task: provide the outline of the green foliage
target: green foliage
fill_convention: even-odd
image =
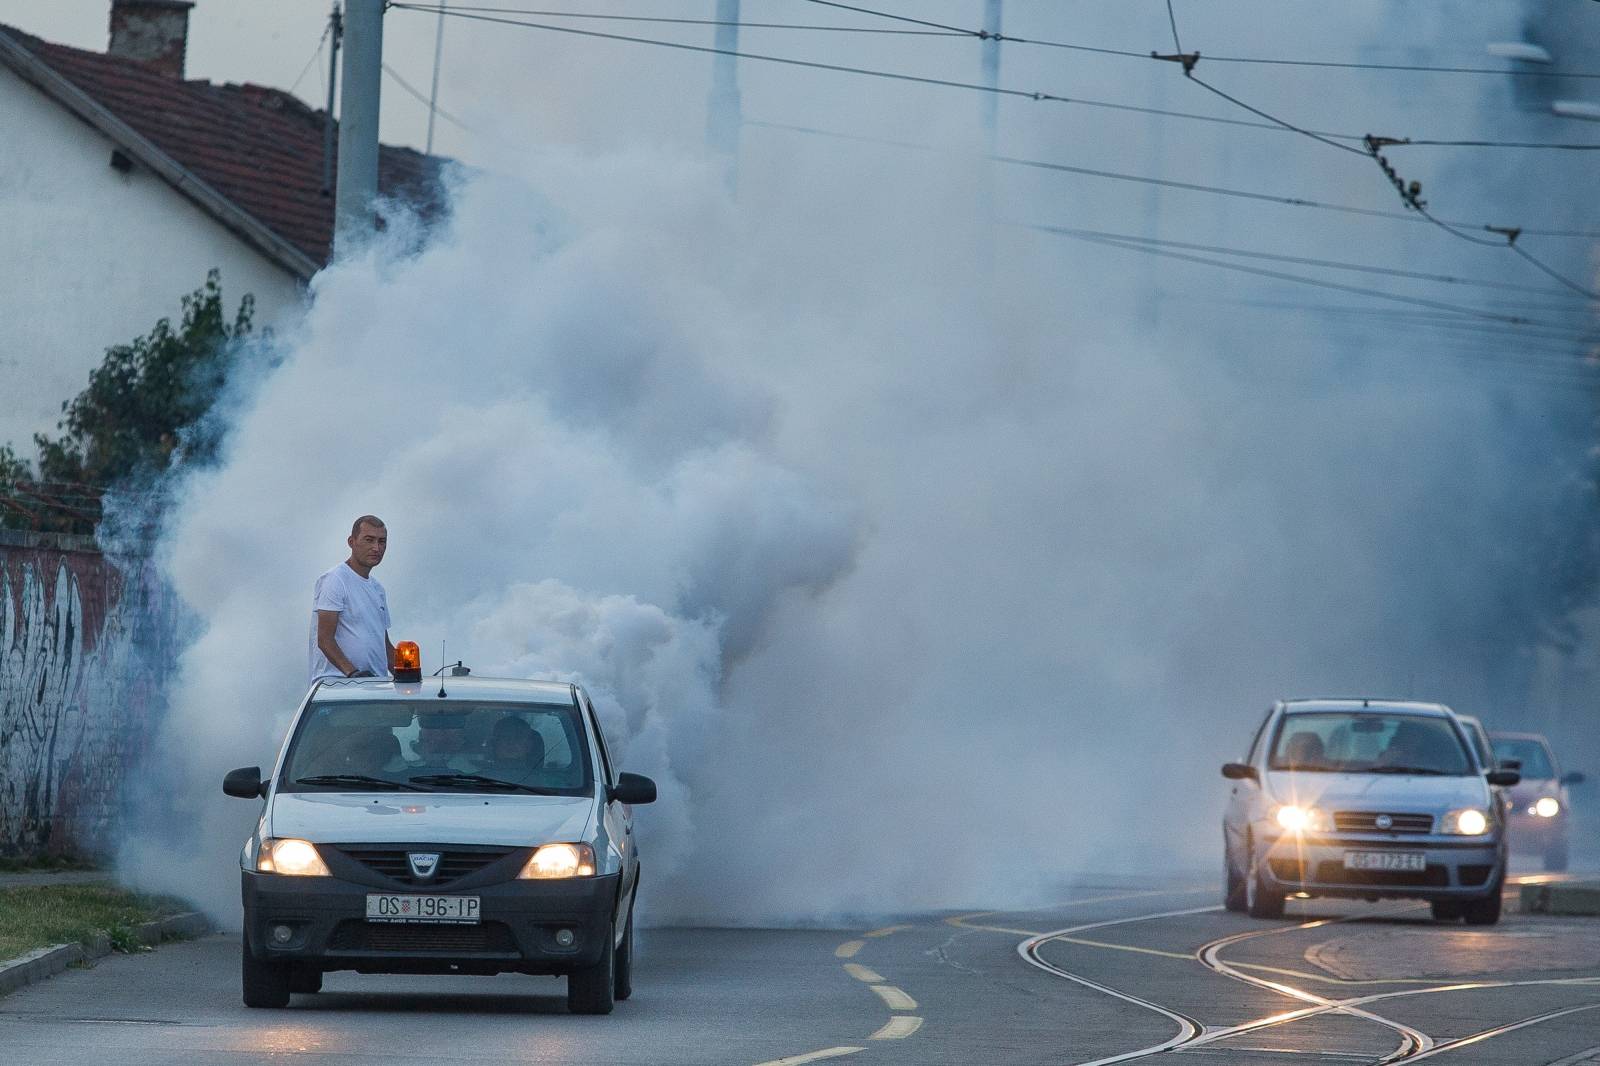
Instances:
[[[182,319],[176,330],[168,318],[161,318],[149,334],[108,349],[100,366],[91,372],[88,388],[64,404],[59,436],[35,435],[39,480],[109,486],[132,476],[164,472],[182,444],[187,459],[203,461],[214,456],[220,433],[203,422],[226,381],[240,342],[252,331],[254,298],[246,294],[231,322],[224,309],[218,271],[212,270],[201,288],[182,298]]]

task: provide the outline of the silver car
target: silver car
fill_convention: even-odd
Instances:
[[[656,799],[650,779],[617,770],[587,693],[574,684],[455,676],[423,684],[418,667],[396,668],[394,679],[320,681],[307,693],[270,775],[252,766],[228,773],[223,790],[231,796],[266,800],[240,858],[244,922],[242,969],[244,1003],[251,1007],[284,1007],[293,993],[317,993],[324,972],[471,974],[566,974],[569,1010],[604,1015],[631,992],[633,914],[640,867],[630,807]],[[415,645],[403,641],[396,651],[416,661]]]
[[[1454,714],[1440,703],[1344,698],[1282,701],[1272,707],[1256,732],[1245,760],[1222,767],[1233,786],[1224,820],[1225,901],[1228,908],[1263,918],[1282,916],[1286,897],[1410,898],[1430,901],[1434,918],[1489,925],[1498,922],[1506,867],[1505,816],[1490,787],[1515,785],[1518,773],[1484,765]]]

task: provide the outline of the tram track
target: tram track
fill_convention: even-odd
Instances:
[[[1341,924],[1373,922],[1375,915],[1328,918],[1231,934],[1205,943],[1194,951],[1193,959],[1212,973],[1300,1002],[1305,1006],[1272,1014],[1232,1026],[1209,1029],[1196,1018],[1167,1005],[1104,984],[1045,958],[1041,949],[1055,941],[1084,944],[1073,936],[1093,930],[1221,911],[1215,906],[1151,913],[1087,923],[1033,935],[1018,944],[1017,951],[1026,962],[1049,973],[1158,1014],[1178,1024],[1178,1031],[1161,1042],[1078,1063],[1073,1066],[1109,1066],[1191,1049],[1199,1050],[1222,1041],[1336,1012],[1379,1025],[1400,1036],[1394,1050],[1370,1060],[1374,1066],[1421,1061],[1565,1017],[1600,1009],[1600,1001],[1558,1008],[1446,1040],[1367,1008],[1399,999],[1499,989],[1541,987],[1600,987],[1600,977],[1552,978],[1506,981],[1460,981],[1344,998],[1322,996],[1289,983],[1249,973],[1222,957],[1222,951],[1244,942]],[[1412,904],[1399,907],[1399,911],[1413,909]]]

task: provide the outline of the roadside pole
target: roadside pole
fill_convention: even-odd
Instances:
[[[985,0],[983,30],[990,36],[983,40],[981,47],[982,83],[991,90],[999,86],[1000,61],[1000,36],[1002,32],[1002,0]],[[984,95],[982,103],[982,120],[986,137],[987,152],[992,155],[996,152],[999,95],[992,92]]]
[[[739,45],[740,0],[717,0],[716,16],[715,47],[721,54],[715,55],[708,113],[708,144],[712,152],[724,159],[724,178],[731,193],[736,190],[741,117],[741,106],[737,78],[737,58],[729,53],[737,52]]]
[[[344,23],[344,59],[342,79],[334,237],[335,258],[360,248],[374,233],[374,204],[378,189],[379,104],[382,57],[382,25],[384,0],[346,0]]]
[[[343,36],[342,17],[339,2],[335,0],[331,11],[329,24],[330,54],[324,129],[324,146],[322,196],[331,197],[334,189],[335,124],[334,120],[338,71],[338,58]]]

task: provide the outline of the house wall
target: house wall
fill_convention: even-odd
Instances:
[[[113,561],[92,548],[86,539],[0,531],[0,856],[101,855],[111,853],[129,770],[139,764],[162,707],[161,684],[173,655],[173,610],[150,562],[139,559]]]
[[[125,174],[110,166],[113,143],[9,70],[0,68],[0,445],[12,440],[20,454],[31,455],[34,431],[54,431],[63,403],[81,391],[107,347],[146,333],[160,317],[179,318],[181,296],[199,288],[210,268],[220,268],[224,299],[232,312],[243,293],[256,295],[258,328],[275,323],[300,305],[303,289],[292,275],[258,253],[169,186],[138,166]]]

